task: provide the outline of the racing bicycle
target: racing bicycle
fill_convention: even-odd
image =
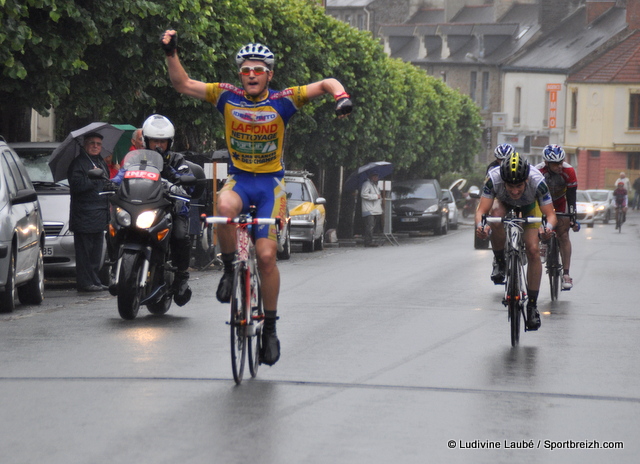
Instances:
[[[615,211],[616,223],[616,231],[617,229],[620,234],[621,232],[621,228],[624,221],[624,209],[621,205],[616,205]]]
[[[560,289],[561,289],[563,270],[563,265],[561,259],[558,241],[555,230],[548,241],[540,242],[546,244],[545,262],[546,272],[549,277],[551,300],[554,301],[558,299]],[[556,212],[556,216],[571,217],[575,215],[568,213],[560,213]]]
[[[253,379],[257,374],[259,365],[259,355],[261,347],[261,335],[264,322],[264,310],[262,300],[261,283],[255,247],[255,231],[258,226],[265,226],[276,225],[276,230],[279,235],[280,218],[256,218],[256,211],[255,206],[250,206],[248,214],[242,214],[235,218],[219,217],[206,217],[205,221],[209,224],[236,224],[236,257],[233,265],[234,271],[230,315],[228,323],[230,330],[230,342],[232,371],[235,383],[240,384],[242,380],[246,361],[248,361],[250,373]]]
[[[526,303],[527,299],[526,274],[527,257],[523,237],[525,224],[542,222],[542,218],[536,217],[520,217],[520,213],[515,210],[510,210],[505,217],[488,217],[484,214],[482,220],[483,225],[489,222],[503,222],[506,235],[505,252],[506,268],[505,291],[503,303],[508,309],[508,318],[510,325],[511,344],[514,348],[519,342],[521,320],[524,321],[525,332],[527,325]]]

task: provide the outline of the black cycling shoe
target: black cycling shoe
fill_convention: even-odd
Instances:
[[[527,331],[535,331],[539,329],[541,325],[541,321],[539,313],[535,305],[527,305]]]
[[[174,293],[173,299],[175,303],[179,306],[183,306],[188,303],[192,295],[192,292],[188,284],[189,272],[179,271],[176,274],[175,279],[173,283]]]
[[[265,364],[271,366],[275,364],[279,360],[280,356],[280,343],[275,330],[271,332],[264,331],[262,335],[262,344],[259,355],[259,360],[260,364]]]
[[[505,278],[505,267],[504,262],[500,263],[494,259],[492,272],[491,276],[491,280],[497,285],[504,284]]]
[[[231,296],[233,284],[233,273],[224,272],[219,284],[216,294],[217,299],[222,303],[229,303],[231,299]]]

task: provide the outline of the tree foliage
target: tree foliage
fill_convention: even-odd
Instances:
[[[34,108],[43,114],[55,106],[60,140],[75,127],[96,120],[141,125],[146,116],[155,112],[168,116],[177,127],[177,148],[199,151],[223,147],[222,118],[211,105],[178,94],[171,86],[158,40],[161,32],[170,27],[178,30],[180,58],[191,78],[209,82],[238,82],[233,56],[242,44],[252,41],[265,43],[277,54],[273,88],[283,88],[331,77],[341,80],[354,102],[354,112],[348,119],[336,119],[330,95],[305,106],[292,121],[287,136],[287,161],[290,166],[334,170],[343,165],[347,172],[371,160],[387,160],[396,164],[396,177],[438,177],[445,172],[469,167],[479,147],[480,115],[472,101],[416,67],[387,57],[379,43],[370,36],[324,14],[316,0],[175,0],[171,2],[142,0],[0,0],[0,106],[8,102]]]

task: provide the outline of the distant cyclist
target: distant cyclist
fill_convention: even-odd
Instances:
[[[511,144],[505,143],[496,146],[494,153],[495,158],[488,166],[486,172],[488,173],[489,170],[500,165],[503,160],[511,156],[515,151],[514,147]]]
[[[235,57],[241,87],[226,83],[205,83],[190,78],[180,62],[177,53],[177,32],[168,29],[161,35],[161,45],[165,52],[170,79],[175,89],[180,93],[206,101],[215,106],[224,116],[225,133],[232,164],[229,169],[229,177],[218,197],[217,212],[231,218],[248,211],[251,205],[256,205],[258,217],[284,217],[286,210],[286,193],[284,185],[283,147],[285,140],[285,128],[292,116],[312,99],[328,94],[336,100],[336,116],[344,117],[351,113],[352,103],[342,84],[332,77],[307,85],[292,87],[278,92],[269,88],[274,72],[275,57],[269,48],[259,43],[251,43],[242,47]],[[280,345],[276,332],[277,308],[280,284],[280,275],[276,263],[277,244],[275,227],[260,226],[256,232],[256,245],[265,313],[260,363],[274,365],[280,357]],[[234,225],[225,225],[218,228],[224,271],[216,295],[220,302],[230,302],[233,280],[233,264],[236,249]]]
[[[570,214],[570,217],[558,216],[556,234],[562,259],[563,270],[562,289],[569,290],[574,286],[569,271],[571,262],[572,248],[569,235],[569,227],[577,232],[580,228],[575,218],[576,206],[576,194],[578,183],[575,169],[565,161],[566,153],[560,145],[553,144],[546,146],[543,150],[543,156],[544,162],[536,166],[544,176],[553,200],[553,205],[556,212]]]
[[[614,190],[613,195],[616,208],[622,208],[623,214],[622,222],[624,223],[626,220],[626,214],[628,202],[628,192],[623,181],[619,181],[617,184],[617,188]]]
[[[542,213],[547,216],[547,225],[525,224],[524,239],[528,263],[527,278],[528,301],[527,308],[527,330],[537,330],[541,324],[537,303],[542,273],[542,266],[539,250],[539,235],[546,239],[550,238],[550,234],[556,224],[556,218],[550,194],[543,175],[524,158],[516,152],[507,158],[497,167],[492,168],[487,175],[481,194],[480,203],[476,212],[476,235],[481,239],[490,238],[495,258],[495,263],[491,277],[494,283],[503,283],[505,278],[505,230],[502,223],[491,223],[483,226],[482,219],[484,214],[503,218],[509,210],[518,208],[524,217],[541,217]],[[498,205],[492,210],[494,199],[498,200]]]

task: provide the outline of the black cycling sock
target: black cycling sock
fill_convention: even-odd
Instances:
[[[277,310],[265,310],[264,331],[268,333],[275,333],[276,329],[276,322],[278,319],[277,314]]]
[[[224,270],[225,273],[233,273],[233,263],[235,259],[235,253],[221,253],[221,258],[223,262]]]
[[[506,262],[505,261],[505,254],[504,250],[493,250],[493,252],[497,262],[502,263]]]
[[[537,300],[539,293],[539,291],[530,291],[529,294],[529,304],[535,306],[537,305]]]
[[[563,271],[563,275],[569,275],[569,269],[564,269]]]

